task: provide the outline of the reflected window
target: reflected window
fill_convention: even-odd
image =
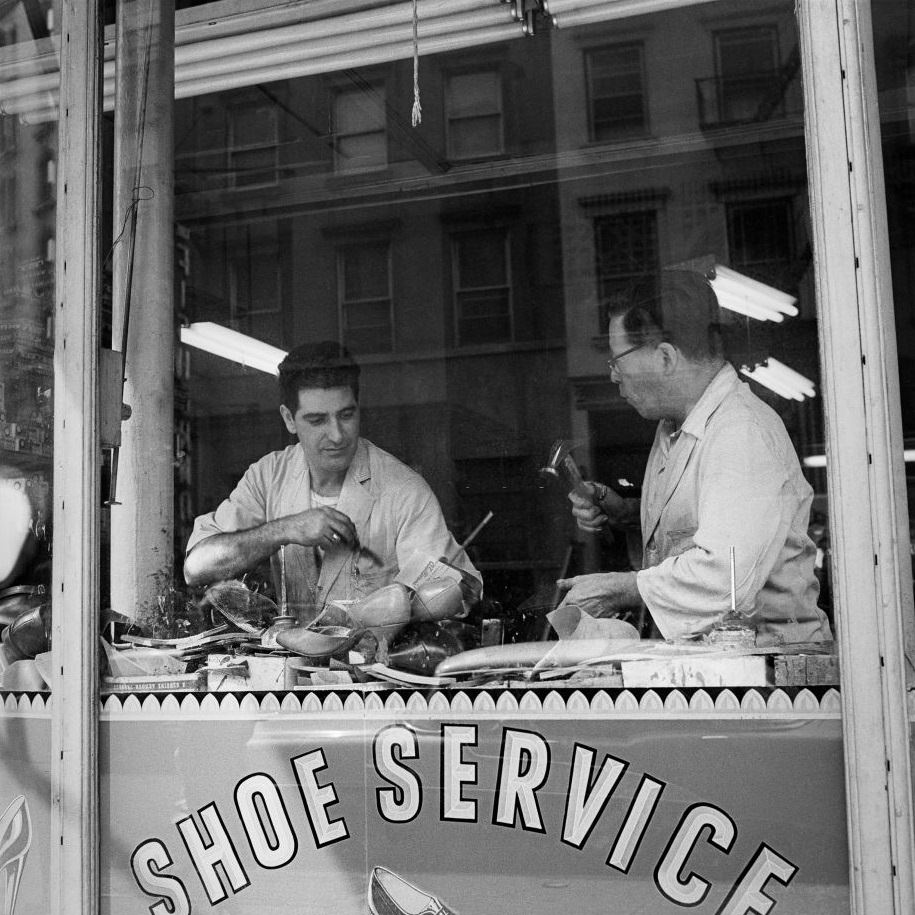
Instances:
[[[758,201],[728,204],[726,210],[727,215],[728,245],[732,266],[753,277],[764,278],[791,261],[794,250],[794,237],[791,200],[784,199],[772,201]]]
[[[501,154],[504,148],[503,135],[502,85],[500,74],[493,69],[479,72],[455,74],[446,77],[445,101],[448,156],[453,159],[480,157]]]
[[[333,99],[334,147],[334,168],[337,173],[347,173],[384,168],[387,164],[386,96],[384,86],[371,86],[366,89],[344,90],[337,91]]]
[[[276,184],[278,165],[278,126],[277,109],[274,105],[244,104],[229,108],[228,167],[233,185],[238,188]]]
[[[512,341],[513,332],[511,283],[509,261],[509,232],[503,228],[461,233],[452,236],[452,253],[454,276],[456,327],[459,346]]]
[[[656,211],[648,210],[596,216],[593,221],[598,294],[602,304],[598,316],[598,333],[603,334],[607,332],[607,300],[620,293],[631,283],[640,277],[651,273],[660,266],[660,261]]]
[[[391,352],[394,348],[393,327],[390,244],[386,241],[342,246],[337,250],[338,278],[338,295],[343,343],[354,354]]]
[[[773,26],[755,27],[723,30],[715,33],[714,38],[718,85],[718,107],[719,121],[726,123],[750,122],[762,119],[767,109],[767,103],[777,83],[779,59],[777,29]]]
[[[242,226],[227,234],[228,289],[231,326],[238,331],[254,335],[259,339],[277,345],[282,345],[281,301],[281,255],[276,227]]]
[[[646,101],[643,50],[641,43],[630,43],[589,50],[585,54],[588,96],[589,136],[592,141],[612,141],[647,132],[648,118]]]

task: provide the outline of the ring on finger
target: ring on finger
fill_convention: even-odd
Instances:
[[[340,535],[336,532],[332,532],[330,536],[331,540],[336,543],[340,541]]]

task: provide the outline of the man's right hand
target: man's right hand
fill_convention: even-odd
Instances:
[[[625,499],[612,490],[602,484],[588,481],[583,484],[588,493],[587,497],[574,491],[569,493],[569,498],[572,503],[572,512],[580,529],[592,533],[600,532],[606,525],[623,526],[629,522],[631,514],[630,500]]]
[[[345,514],[332,507],[320,506],[284,518],[285,533],[289,542],[307,546],[321,546],[326,548],[341,543],[355,543],[357,536],[355,527],[351,519]]]

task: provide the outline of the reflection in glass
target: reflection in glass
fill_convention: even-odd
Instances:
[[[56,56],[52,47],[53,16],[44,3],[29,12],[21,3],[0,6],[0,506],[5,527],[2,567],[0,574],[0,686],[21,678],[24,665],[34,665],[34,655],[47,649],[46,631],[39,625],[41,638],[29,643],[35,650],[15,650],[7,637],[12,625],[41,609],[43,619],[49,620],[50,551],[53,411],[53,334],[57,168],[57,131],[55,122],[37,123],[24,112],[20,103],[37,82],[56,92]],[[25,679],[45,686],[35,671],[28,670]],[[14,671],[8,665],[19,661]]]
[[[576,438],[583,474],[637,495],[655,427],[631,412],[607,374],[607,309],[628,285],[666,265],[706,259],[797,300],[796,310],[777,322],[734,312],[725,326],[730,358],[782,418],[801,457],[822,449],[820,386],[812,280],[799,56],[793,6],[782,2],[750,13],[731,4],[692,4],[620,20],[609,5],[563,2],[535,19],[533,36],[484,4],[468,2],[419,38],[422,124],[410,126],[414,69],[408,20],[401,44],[370,26],[337,57],[303,56],[297,72],[240,55],[230,84],[205,85],[178,60],[176,216],[187,251],[185,322],[215,321],[286,350],[305,340],[340,339],[362,362],[362,433],[421,472],[433,488],[458,541],[489,510],[495,516],[472,550],[487,585],[482,615],[503,618],[508,638],[538,637],[558,574],[629,569],[640,551],[627,537],[579,538],[564,493],[537,474],[557,436]],[[191,431],[184,457],[187,492],[175,535],[179,553],[194,515],[215,508],[251,461],[286,444],[269,378],[194,352],[180,419]],[[816,530],[824,531],[825,483],[821,470],[810,468]],[[785,373],[804,382],[800,400],[789,392]],[[826,549],[822,551],[823,602],[829,603]],[[330,17],[320,27],[332,36],[346,16]],[[460,51],[435,44],[446,33]]]

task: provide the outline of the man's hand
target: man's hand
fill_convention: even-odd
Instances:
[[[592,533],[600,532],[607,524],[615,526],[626,526],[632,522],[634,500],[625,499],[608,487],[598,483],[588,481],[583,484],[589,494],[588,496],[581,495],[573,491],[569,493],[569,498],[572,503],[572,512],[580,529]]]
[[[357,537],[355,526],[347,515],[331,507],[320,506],[283,518],[285,541],[306,546],[318,546],[327,547],[342,543],[354,544]]]
[[[184,567],[185,582],[192,585],[208,584],[214,581],[234,578],[254,568],[287,543],[328,548],[342,544],[355,544],[357,540],[356,528],[349,517],[336,509],[322,506],[270,521],[248,530],[215,534],[199,542],[186,557]]]
[[[641,599],[637,586],[635,572],[609,572],[582,575],[558,580],[556,584],[559,589],[567,592],[559,607],[573,604],[594,617],[612,616],[620,611],[638,606]]]

